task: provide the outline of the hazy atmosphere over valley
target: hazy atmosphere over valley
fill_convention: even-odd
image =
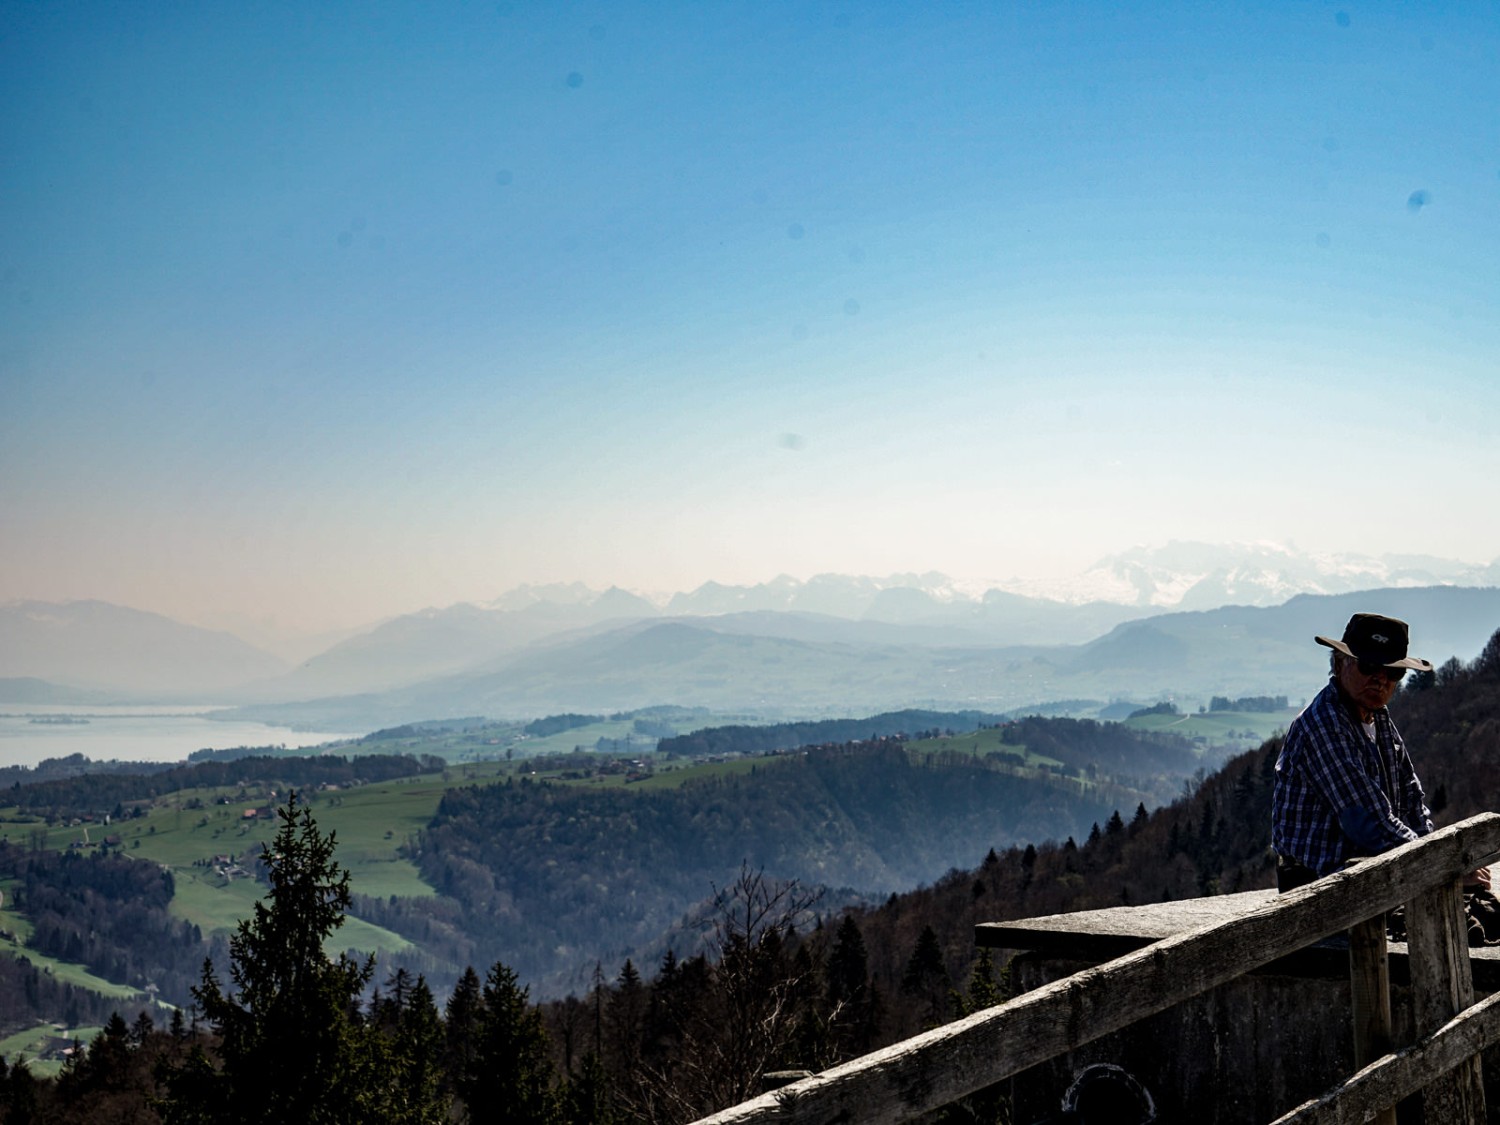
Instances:
[[[57,603],[90,598],[237,635],[295,664],[387,618],[563,582],[648,596],[837,575],[946,575],[973,598],[987,590],[1170,606],[1225,558],[1169,544],[1278,544],[1196,609],[1281,591],[1495,580],[1500,348],[1496,26],[1483,8],[983,6],[390,4],[359,15],[326,5],[204,9],[92,3],[4,6],[0,58],[7,155],[0,181],[0,600]],[[1137,545],[1167,552],[1140,556],[1186,586],[1144,587],[1126,554]]]

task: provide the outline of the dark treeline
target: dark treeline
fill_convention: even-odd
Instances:
[[[426,720],[378,730],[365,735],[357,741],[363,744],[423,738],[438,734],[473,731],[501,725],[483,717],[465,717],[439,720]]]
[[[1140,788],[1147,788],[1157,776],[1186,776],[1198,766],[1200,760],[1188,741],[1169,733],[1141,731],[1118,724],[1093,720],[1028,716],[1001,725],[1001,742],[1022,745],[1032,754],[1058,759],[1070,772],[1112,777]]]
[[[583,714],[567,713],[532,720],[523,727],[524,732],[535,737],[545,737],[603,721],[604,716]]]
[[[1288,698],[1282,694],[1277,696],[1251,696],[1232,699],[1228,697],[1212,696],[1208,708],[1209,712],[1259,712],[1263,713],[1280,711],[1288,707]]]
[[[22,954],[19,958],[0,956],[0,1037],[46,1022],[61,1022],[69,1026],[99,1024],[120,1006],[120,1002],[94,991],[60,981]]]
[[[121,761],[117,760],[95,761],[79,752],[62,757],[45,759],[33,767],[18,765],[0,767],[0,789],[7,790],[52,781],[64,780],[88,774],[106,773],[140,775],[164,772],[177,768],[177,764]]]
[[[759,726],[737,725],[707,728],[659,740],[658,751],[672,756],[693,757],[717,756],[729,753],[760,754],[815,745],[877,739],[928,730],[971,731],[1000,720],[1001,716],[976,711],[944,712],[905,710],[859,719],[840,719],[772,724]]]
[[[167,1002],[186,1004],[204,957],[214,953],[196,926],[171,916],[168,907],[174,892],[174,879],[167,869],[112,853],[57,852],[33,850],[0,841],[0,878],[14,882],[8,896],[14,909],[28,917],[32,931],[25,944],[38,953],[84,966],[101,978],[142,990],[152,989]],[[13,1031],[32,1023],[34,1015],[46,1010],[39,1001],[15,1010],[0,1006],[0,1030]]]
[[[1,800],[33,813],[55,816],[69,816],[107,811],[125,802],[150,800],[183,789],[269,783],[283,787],[312,787],[323,784],[373,783],[442,769],[446,763],[433,756],[366,755],[351,758],[335,755],[312,756],[256,757],[175,766],[155,773],[94,773],[25,785],[15,782]]]

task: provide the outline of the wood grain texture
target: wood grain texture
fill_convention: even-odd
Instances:
[[[1349,966],[1351,991],[1353,1048],[1356,1069],[1361,1069],[1390,1052],[1392,1047],[1392,1019],[1385,915],[1381,914],[1351,927],[1349,931]],[[1375,1125],[1396,1125],[1395,1109],[1393,1104],[1380,1110],[1374,1119]]]
[[[1466,921],[1459,884],[1456,880],[1424,890],[1408,903],[1406,910],[1414,1030],[1419,1036],[1429,1034],[1473,1004]],[[1434,1079],[1424,1091],[1425,1118],[1428,1122],[1461,1125],[1484,1125],[1485,1107],[1480,1059],[1474,1057],[1460,1062],[1453,1070]]]
[[[706,1125],[783,1122],[798,1125],[900,1122],[941,1106],[1203,992],[1309,944],[1353,926],[1416,897],[1436,883],[1449,883],[1500,853],[1500,814],[1483,814],[1281,896],[1243,914],[1211,922],[1118,959],[701,1120]]]
[[[1500,993],[1472,1006],[1414,1045],[1379,1059],[1338,1086],[1277,1119],[1272,1125],[1339,1125],[1367,1121],[1381,1106],[1388,1106],[1426,1086],[1500,1040]],[[1430,1125],[1448,1125],[1447,1119],[1427,1115]]]

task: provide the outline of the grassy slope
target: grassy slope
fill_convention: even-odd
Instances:
[[[244,810],[286,799],[283,792],[273,798],[263,786],[236,787],[184,790],[157,799],[141,817],[87,827],[87,840],[95,844],[107,835],[120,835],[126,855],[171,867],[177,883],[171,912],[199,926],[204,934],[232,932],[264,891],[263,885],[247,877],[225,879],[207,861],[220,854],[231,854],[248,868],[277,829],[276,819],[244,819]],[[537,753],[571,752],[575,745],[592,746],[598,737],[623,738],[631,727],[630,721],[606,721],[543,739],[527,739],[515,761],[459,761],[443,772],[330,792],[306,793],[320,827],[337,835],[339,861],[349,869],[354,892],[374,897],[430,895],[434,893],[398,849],[430,821],[445,790],[451,786],[491,783],[509,773],[534,773]],[[49,827],[12,807],[0,808],[0,839],[58,850],[85,839],[85,825]],[[330,942],[330,949],[354,948],[376,952],[399,952],[412,948],[409,940],[351,915]],[[96,977],[85,968],[41,956],[16,943],[0,940],[0,955],[27,956],[65,980],[116,998],[131,997],[135,991]],[[747,760],[696,766],[672,763],[654,778],[638,783],[646,787],[676,786],[693,777],[748,772],[752,764]],[[370,747],[381,752],[434,753],[459,750],[451,733]],[[0,926],[25,940],[31,927],[23,916],[3,909]],[[624,786],[624,775],[604,775],[576,781],[579,785]]]
[[[1281,711],[1269,712],[1218,711],[1175,715],[1156,714],[1139,716],[1126,720],[1124,725],[1135,729],[1173,733],[1192,740],[1202,749],[1213,749],[1235,753],[1256,748],[1268,738],[1283,732],[1298,712],[1298,708],[1289,708]]]
[[[49,1024],[40,1024],[35,1027],[15,1034],[0,1040],[0,1054],[9,1064],[25,1059],[28,1070],[37,1077],[54,1078],[60,1073],[64,1064],[58,1060],[40,1060],[36,1057],[48,1039],[55,1035],[65,1034],[61,1029]],[[71,1029],[65,1032],[67,1036],[87,1045],[103,1028],[94,1026]]]
[[[231,854],[249,867],[276,830],[276,819],[244,819],[244,810],[274,801],[263,787],[184,790],[157,799],[141,817],[87,827],[87,838],[92,844],[111,834],[120,835],[126,855],[171,867],[177,884],[171,912],[199,926],[203,933],[231,932],[251,911],[265,887],[249,878],[227,879],[204,862],[219,854]],[[306,794],[320,827],[337,835],[339,861],[350,870],[352,890],[371,897],[426,896],[434,893],[398,849],[430,820],[444,791],[451,786],[490,783],[510,772],[530,772],[535,768],[524,760],[457,763],[447,771],[338,791]],[[60,850],[85,839],[85,825],[49,827],[12,807],[0,808],[0,839],[28,846],[35,840],[46,848]],[[398,953],[411,948],[411,943],[395,933],[351,916],[334,936],[329,948]],[[0,955],[25,956],[64,979],[113,997],[130,997],[135,991],[91,975],[85,968],[42,956],[0,938]],[[624,737],[629,721],[599,723],[547,739],[526,740],[527,758],[556,742],[556,749],[571,751],[581,738],[591,747],[597,737]],[[435,735],[429,740],[402,740],[401,745],[372,747],[381,752],[429,752],[452,747],[453,735]],[[24,942],[31,928],[24,916],[0,908],[0,929],[12,931]],[[580,784],[624,785],[623,775],[594,778]],[[667,784],[680,784],[691,769],[667,774]]]
[[[915,756],[927,753],[950,752],[969,753],[982,757],[991,753],[1005,753],[1023,756],[1027,767],[1060,764],[1057,759],[1031,752],[1022,743],[1009,743],[1001,740],[1001,729],[989,728],[956,736],[911,741],[908,745],[909,752]]]

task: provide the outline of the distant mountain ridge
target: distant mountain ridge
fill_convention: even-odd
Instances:
[[[930,572],[875,577],[820,574],[803,581],[784,575],[751,586],[707,582],[692,591],[652,597],[614,587],[599,592],[578,582],[522,586],[486,604],[462,603],[395,617],[336,644],[293,668],[231,636],[100,602],[16,603],[0,608],[0,677],[41,679],[61,687],[262,704],[358,698],[388,724],[449,712],[407,710],[419,702],[450,704],[469,714],[480,699],[508,714],[536,715],[550,708],[636,707],[664,702],[716,706],[839,709],[910,705],[1011,706],[1054,693],[1123,696],[1190,688],[1125,666],[1148,661],[1160,671],[1179,665],[1192,671],[1191,687],[1221,692],[1283,690],[1276,661],[1261,669],[1264,681],[1243,682],[1249,664],[1202,656],[1182,638],[1125,626],[1174,613],[1231,607],[1268,608],[1302,595],[1334,596],[1363,589],[1492,588],[1500,581],[1500,562],[1482,566],[1420,556],[1314,556],[1267,544],[1221,546],[1176,542],[1108,557],[1080,576],[1050,583],[973,583]]]
[[[1313,643],[1314,634],[1338,633],[1351,613],[1372,608],[1412,621],[1414,652],[1437,661],[1475,656],[1500,622],[1500,588],[1429,587],[1299,596],[1278,607],[1236,607],[1155,615],[1126,622],[1082,645],[939,644],[896,626],[793,614],[755,613],[635,620],[554,637],[475,669],[380,693],[243,709],[235,717],[347,729],[361,721],[387,725],[440,715],[480,714],[515,718],[565,712],[627,711],[665,703],[758,715],[766,719],[842,717],[857,713],[904,708],[1011,711],[1045,700],[1068,698],[1151,701],[1169,698],[1196,704],[1217,695],[1283,694],[1295,701],[1311,697],[1326,675],[1327,651]]]
[[[58,604],[27,601],[0,606],[0,677],[16,681],[41,680],[62,689],[77,689],[91,693],[110,691],[169,697],[179,701],[208,697],[285,670],[284,662],[229,633],[187,625],[164,616],[98,601],[77,601]]]
[[[1138,547],[1104,558],[1079,575],[1047,581],[1007,584],[1013,591],[1074,602],[1097,600],[1133,605],[1205,610],[1229,604],[1267,606],[1281,603],[1298,594],[1339,594],[1374,588],[1500,585],[1500,559],[1480,565],[1423,555],[1391,554],[1375,557],[1355,554],[1305,553],[1288,546],[1269,543],[1212,544],[1172,541],[1161,547]]]

